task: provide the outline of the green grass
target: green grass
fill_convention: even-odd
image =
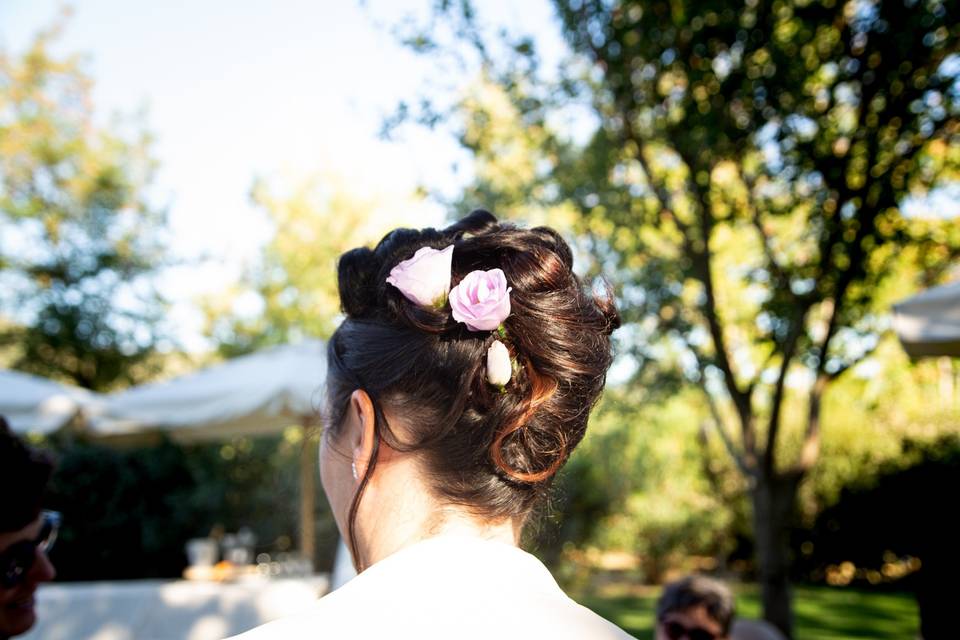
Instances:
[[[797,587],[794,599],[796,640],[835,640],[858,639],[883,640],[909,640],[918,636],[918,615],[916,602],[910,593],[876,593],[844,588],[818,587]],[[649,640],[653,638],[654,608],[659,589],[618,587],[614,585],[605,585],[599,596],[573,592],[574,598],[624,629],[641,640]],[[758,589],[752,585],[736,587],[737,614],[745,618],[756,618],[761,615]]]

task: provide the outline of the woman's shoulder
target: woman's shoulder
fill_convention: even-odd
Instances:
[[[356,603],[349,596],[346,586],[323,597],[305,611],[270,622],[233,637],[227,640],[296,640],[310,638],[317,638],[320,633],[325,637],[339,637],[340,632],[345,637],[357,637],[356,633],[358,621],[366,616],[357,617]],[[377,608],[375,603],[367,603],[369,610],[366,615],[370,615]]]
[[[586,608],[570,600],[558,606],[558,602],[539,602],[535,599],[511,600],[509,604],[489,602],[450,608],[422,603],[415,606],[390,606],[398,604],[373,601],[356,602],[347,590],[335,597],[333,593],[323,598],[309,611],[265,624],[233,638],[232,640],[307,640],[322,637],[383,638],[415,638],[423,640],[458,638],[465,640],[496,637],[505,640],[548,637],[554,640],[634,640],[631,636],[615,625]]]
[[[533,556],[517,548],[493,542],[447,538],[419,543],[379,562],[337,590],[321,599],[307,612],[264,625],[240,636],[235,640],[261,640],[315,638],[319,632],[329,637],[340,630],[355,637],[478,638],[514,638],[547,637],[563,639],[585,638],[627,640],[631,637],[613,624],[566,596],[543,564]]]

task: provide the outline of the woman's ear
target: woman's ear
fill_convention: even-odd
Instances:
[[[351,452],[356,478],[364,477],[373,454],[376,433],[375,424],[376,418],[373,404],[368,394],[363,389],[357,389],[351,395],[351,411],[354,415],[356,428],[351,430],[350,439]]]

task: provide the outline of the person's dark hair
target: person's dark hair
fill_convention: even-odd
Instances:
[[[499,222],[491,213],[479,209],[446,229],[398,229],[385,236],[374,249],[356,248],[340,256],[338,267],[340,302],[346,318],[328,344],[327,433],[338,435],[353,390],[364,389],[373,401],[377,436],[374,453],[351,505],[348,527],[351,549],[358,568],[362,568],[353,523],[366,483],[376,467],[379,440],[399,451],[417,451],[438,500],[468,508],[479,516],[493,520],[526,517],[547,492],[552,479],[584,435],[590,410],[600,396],[611,359],[610,333],[621,323],[609,291],[597,296],[572,272],[572,253],[566,242],[552,229],[539,227],[527,230]],[[503,392],[485,381],[486,351],[495,338],[492,332],[472,332],[451,317],[449,307],[439,310],[418,307],[385,281],[391,269],[423,247],[442,249],[453,244],[451,287],[473,270],[502,269],[511,288],[511,313],[504,323],[508,348],[520,367]],[[383,407],[407,425],[402,438],[387,424]]]
[[[0,492],[4,496],[0,508],[0,532],[8,532],[20,530],[35,520],[39,514],[42,502],[53,467],[52,460],[46,453],[28,446],[12,432],[4,418],[0,415]]]
[[[691,575],[666,585],[657,603],[656,613],[658,621],[662,621],[668,613],[682,611],[699,606],[704,606],[709,616],[721,626],[724,636],[728,635],[735,615],[734,598],[729,588],[721,582],[704,576]]]

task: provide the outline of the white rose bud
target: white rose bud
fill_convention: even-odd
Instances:
[[[505,345],[497,339],[492,343],[487,352],[487,379],[490,384],[500,387],[504,386],[510,381],[512,374],[512,365],[509,353]]]

